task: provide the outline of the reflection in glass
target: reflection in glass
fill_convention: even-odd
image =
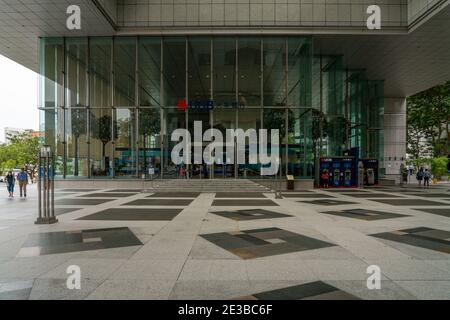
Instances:
[[[92,177],[112,177],[112,144],[112,113],[110,108],[96,108],[90,110],[91,117],[90,121],[91,127],[91,173]]]
[[[263,69],[264,81],[263,85],[264,91],[264,106],[273,107],[286,105],[286,71],[286,41],[282,38],[263,38]]]
[[[148,174],[148,169],[153,168],[155,174],[159,174],[161,166],[161,138],[160,134],[161,128],[161,117],[159,108],[145,108],[139,110],[139,166],[141,174]]]
[[[126,177],[136,176],[136,169],[135,134],[135,110],[126,108],[116,108],[115,113],[114,132],[116,133],[115,142],[115,152],[114,156],[115,162],[115,176],[117,177],[128,176]]]

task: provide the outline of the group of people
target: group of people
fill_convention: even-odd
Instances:
[[[28,174],[25,170],[25,168],[22,168],[20,172],[15,176],[12,171],[8,172],[5,178],[7,187],[7,190],[9,194],[9,198],[13,198],[14,196],[14,190],[16,181],[20,182],[19,183],[20,193],[20,197],[27,197]]]
[[[423,187],[429,187],[431,178],[432,177],[431,173],[428,169],[424,169],[422,166],[418,171],[416,175],[416,178],[419,184],[419,186],[422,186],[422,180],[423,182]]]

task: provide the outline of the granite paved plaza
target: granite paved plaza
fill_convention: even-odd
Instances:
[[[450,185],[440,185],[424,190],[413,187],[387,187],[359,190],[301,190],[283,193],[283,199],[276,199],[272,192],[200,192],[188,190],[183,192],[155,191],[141,192],[140,188],[114,189],[86,189],[72,188],[58,189],[56,193],[56,212],[59,222],[53,225],[35,225],[37,203],[35,186],[30,186],[28,199],[8,199],[4,193],[0,201],[0,299],[250,299],[254,300],[295,299],[343,300],[358,299],[450,299]],[[76,265],[81,269],[81,290],[67,290],[67,267]],[[367,289],[367,267],[377,265],[381,270],[381,290]]]

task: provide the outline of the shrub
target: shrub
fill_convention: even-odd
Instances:
[[[435,177],[440,177],[445,176],[448,174],[448,170],[447,167],[449,159],[446,157],[439,157],[437,158],[433,158],[431,162],[431,166],[432,172]]]

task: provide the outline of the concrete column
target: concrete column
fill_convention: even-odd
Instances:
[[[399,172],[401,163],[406,159],[406,98],[385,98],[384,103],[384,165],[386,178],[391,179],[395,179],[399,184],[400,180],[400,176]]]

